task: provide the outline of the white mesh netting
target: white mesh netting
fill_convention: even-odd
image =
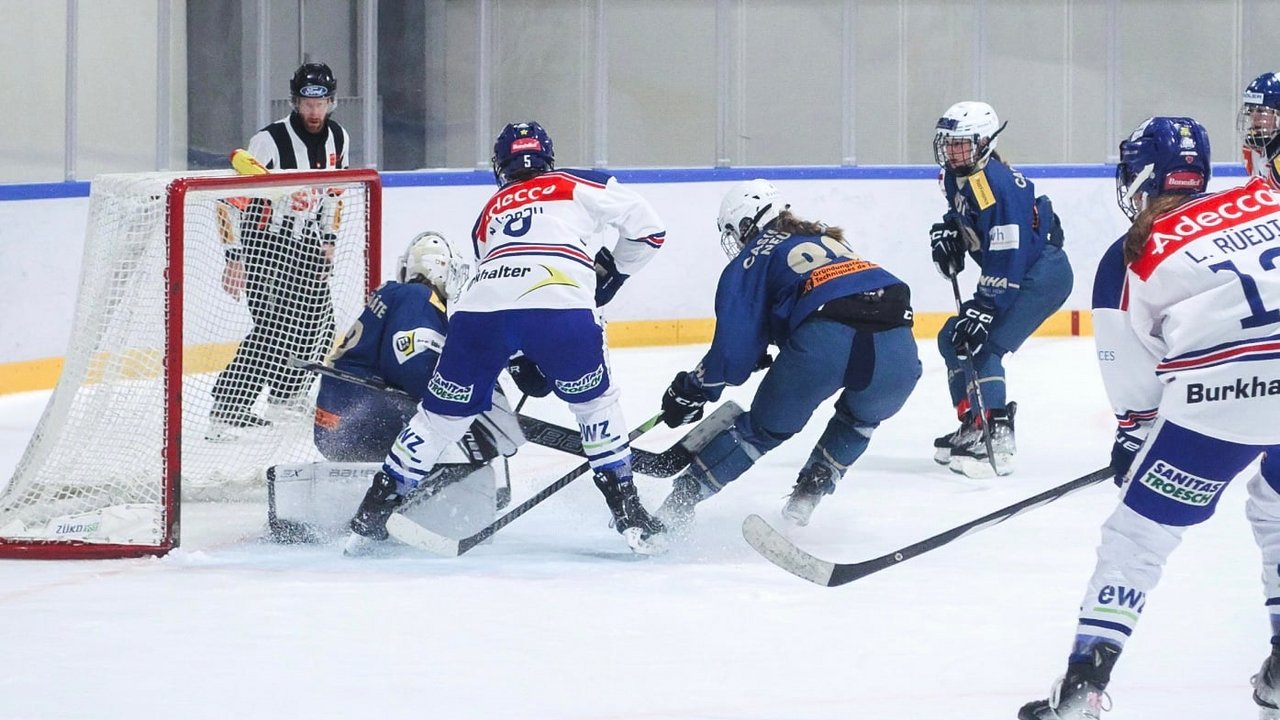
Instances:
[[[93,180],[80,291],[63,373],[20,464],[0,497],[0,541],[61,540],[127,545],[162,544],[168,519],[165,489],[166,410],[165,373],[167,308],[181,313],[182,364],[178,466],[184,500],[244,497],[260,490],[267,465],[320,459],[311,440],[316,385],[313,374],[289,366],[289,358],[320,361],[332,350],[335,328],[346,328],[358,317],[368,290],[369,206],[378,189],[331,171],[319,185],[200,187],[205,178],[225,178],[229,173],[108,175]],[[185,217],[179,237],[183,257],[181,302],[167,280],[169,183],[180,177],[197,178],[180,201]],[[233,182],[262,183],[262,178],[239,178]]]

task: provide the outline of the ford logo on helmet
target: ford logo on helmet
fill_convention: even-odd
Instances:
[[[308,85],[303,87],[299,91],[299,95],[305,97],[313,98],[324,97],[328,96],[328,89],[322,85]]]

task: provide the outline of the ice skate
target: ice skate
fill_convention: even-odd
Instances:
[[[679,537],[687,536],[691,530],[695,519],[696,506],[705,496],[700,482],[694,477],[686,472],[673,479],[673,489],[658,509],[656,514],[659,521],[665,525],[669,534]]]
[[[963,447],[969,444],[975,434],[981,443],[981,430],[967,414],[956,431],[939,437],[934,440],[934,461],[942,465],[949,465],[955,447]]]
[[[803,527],[808,525],[812,514],[824,495],[832,494],[839,476],[833,469],[819,462],[812,462],[800,472],[797,481],[782,510],[782,517],[797,526]]]
[[[1104,712],[1111,711],[1111,704],[1105,688],[1110,679],[1110,672],[1121,651],[1119,647],[1109,643],[1099,643],[1090,652],[1090,660],[1069,663],[1066,675],[1055,682],[1048,699],[1029,702],[1021,708],[1017,716],[1019,720],[1098,720]]]
[[[624,538],[635,553],[645,555],[658,554],[666,550],[661,536],[665,531],[664,525],[648,513],[642,504],[630,477],[622,477],[614,470],[602,470],[594,476],[595,483],[602,493],[613,516],[612,525]]]
[[[205,434],[205,439],[210,442],[224,443],[238,440],[246,436],[247,432],[263,428],[271,427],[271,421],[261,418],[247,410],[236,411],[230,410],[215,410],[210,413],[208,429]]]
[[[1011,402],[1004,409],[990,411],[990,433],[995,462],[995,473],[988,459],[986,445],[979,427],[965,445],[953,448],[949,467],[954,472],[961,473],[971,478],[990,478],[994,475],[1005,476],[1013,472],[1016,449],[1014,431],[1014,417],[1017,407],[1017,403]]]
[[[373,483],[367,492],[350,524],[351,533],[344,546],[344,555],[356,556],[369,554],[375,547],[389,537],[386,527],[387,518],[404,502],[404,497],[398,493],[395,481],[383,471],[379,471],[374,477]]]
[[[1254,690],[1253,699],[1259,708],[1259,720],[1280,720],[1280,649],[1273,649],[1272,653],[1265,659],[1258,673],[1251,678],[1250,683]]]

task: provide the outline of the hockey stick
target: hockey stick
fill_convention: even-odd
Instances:
[[[655,453],[633,448],[633,471],[642,475],[660,478],[672,477],[689,465],[693,456],[709,438],[699,432],[702,423],[665,451]],[[585,458],[580,432],[547,421],[518,414],[526,396],[516,406],[517,419],[525,438],[532,443]],[[411,397],[409,394],[378,379],[358,375],[320,363],[293,357],[289,365],[375,390],[404,397]],[[729,400],[708,417],[704,423],[723,413],[730,413],[735,417],[742,412],[736,403]]]
[[[485,540],[590,470],[590,463],[586,462],[575,467],[532,497],[504,514],[478,532],[460,540],[449,538],[431,531],[398,512],[392,514],[388,519],[386,526],[390,535],[401,542],[427,551],[437,556],[448,557],[459,556]],[[663,418],[659,413],[629,433],[628,440],[633,441],[656,426]]]
[[[1014,517],[1112,477],[1113,473],[1108,466],[926,539],[906,546],[894,552],[866,561],[850,563],[834,563],[817,558],[802,550],[757,515],[749,515],[743,522],[742,532],[745,539],[757,552],[779,567],[815,584],[833,587],[849,583]]]
[[[999,476],[994,453],[990,429],[990,421],[980,386],[979,378],[971,355],[966,355],[960,358],[968,383],[972,386],[983,438],[988,460],[995,476]],[[957,276],[953,274],[949,276],[951,281],[958,314],[962,311],[962,303],[959,290]]]

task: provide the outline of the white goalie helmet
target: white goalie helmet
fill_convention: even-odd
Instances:
[[[734,258],[757,231],[779,216],[789,205],[784,204],[781,194],[771,182],[763,179],[755,179],[738,183],[730,188],[722,200],[717,221],[717,228],[721,233],[721,245],[728,257]]]
[[[948,109],[937,122],[935,130],[934,147],[935,160],[940,167],[962,176],[971,175],[984,167],[997,146],[998,134],[1003,129],[993,108],[986,103],[977,101],[964,101],[955,104]]]
[[[397,278],[401,282],[408,282],[420,279],[424,280],[451,301],[457,299],[469,277],[470,265],[454,257],[452,250],[443,235],[434,231],[427,231],[420,234],[413,239],[400,259]]]

